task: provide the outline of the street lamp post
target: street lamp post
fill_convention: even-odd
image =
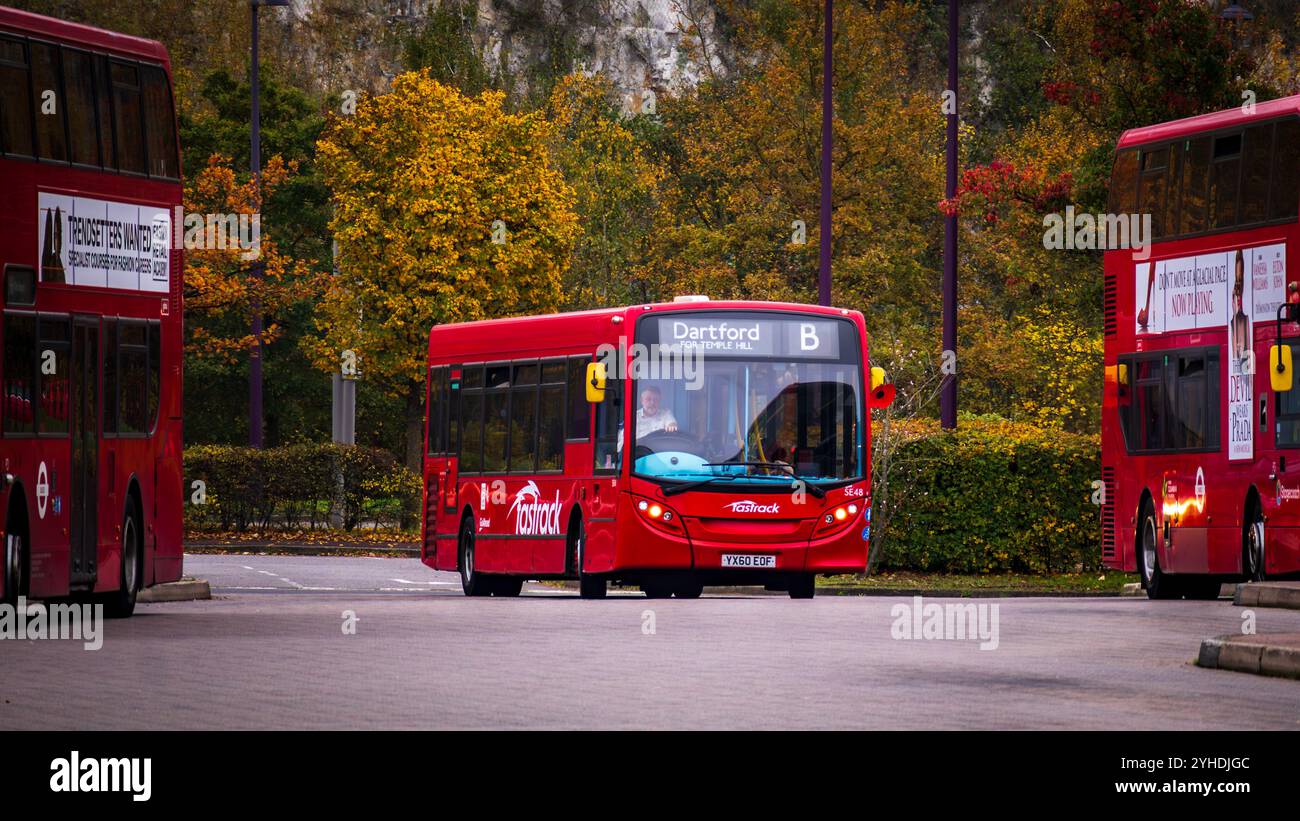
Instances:
[[[958,0],[948,0],[948,64],[947,89],[950,96],[947,101],[946,144],[946,196],[950,202],[956,196],[958,165]],[[945,219],[944,242],[944,268],[942,282],[942,319],[943,363],[955,362],[957,344],[957,215],[950,212]],[[943,429],[955,430],[957,423],[957,375],[955,369],[943,376],[940,398],[941,425]]]
[[[820,225],[818,299],[820,305],[827,306],[831,305],[832,217],[831,207],[832,191],[833,101],[832,96],[832,28],[833,0],[825,0],[824,13],[822,135],[821,168]]]
[[[250,73],[251,111],[250,166],[256,192],[257,208],[261,210],[260,167],[260,90],[259,67],[259,32],[258,11],[261,6],[281,7],[290,5],[290,0],[250,0],[251,28],[251,69]],[[252,315],[251,330],[254,340],[250,355],[249,382],[249,442],[251,447],[259,448],[263,447],[263,406],[262,347],[263,319],[261,312],[260,300],[255,294],[251,306]],[[260,280],[262,273],[261,255],[250,264],[250,279]]]

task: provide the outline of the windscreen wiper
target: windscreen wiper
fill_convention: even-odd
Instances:
[[[705,463],[704,467],[750,466],[777,469],[786,473],[797,482],[802,482],[803,486],[816,498],[825,498],[826,490],[813,483],[801,479],[795,472],[792,466],[786,463],[769,461],[730,461],[721,463]]]
[[[708,484],[717,481],[734,481],[735,476],[714,476],[700,480],[685,482],[664,487],[662,488],[663,495],[670,496]]]

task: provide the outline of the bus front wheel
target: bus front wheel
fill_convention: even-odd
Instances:
[[[600,576],[584,572],[585,530],[583,520],[579,517],[575,517],[569,533],[570,547],[570,554],[573,558],[574,570],[579,580],[579,594],[581,599],[602,599],[606,597],[607,589],[606,580]]]
[[[790,598],[795,599],[810,599],[814,598],[815,592],[815,582],[816,576],[812,573],[802,573],[795,576],[791,579],[788,591]]]
[[[1180,594],[1176,589],[1176,581],[1160,568],[1157,552],[1159,534],[1152,506],[1149,500],[1143,503],[1138,534],[1138,567],[1143,587],[1146,591],[1150,600],[1179,598]]]

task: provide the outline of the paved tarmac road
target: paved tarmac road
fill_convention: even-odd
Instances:
[[[1300,683],[1192,666],[1201,637],[1240,631],[1243,610],[1228,602],[1154,602],[1133,598],[933,599],[934,604],[998,605],[998,649],[981,651],[979,640],[896,640],[896,605],[912,606],[911,598],[829,597],[797,602],[782,596],[711,596],[698,600],[647,600],[633,593],[601,601],[582,601],[569,591],[530,584],[519,599],[467,599],[454,574],[433,573],[412,559],[203,555],[186,558],[186,572],[210,580],[216,597],[210,601],[141,605],[134,619],[107,623],[102,649],[91,652],[75,641],[0,641],[0,728],[1135,728],[1139,729],[1300,728]],[[1300,631],[1300,611],[1255,610],[1259,632]],[[343,633],[348,611],[357,618],[355,636]]]

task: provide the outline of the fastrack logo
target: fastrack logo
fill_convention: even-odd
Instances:
[[[742,500],[723,505],[735,513],[779,513],[779,503],[774,503],[764,505],[751,500]]]
[[[540,490],[534,481],[529,480],[516,494],[507,515],[515,515],[516,535],[558,535],[562,532],[560,526],[561,504],[558,489],[553,501],[541,501]]]

